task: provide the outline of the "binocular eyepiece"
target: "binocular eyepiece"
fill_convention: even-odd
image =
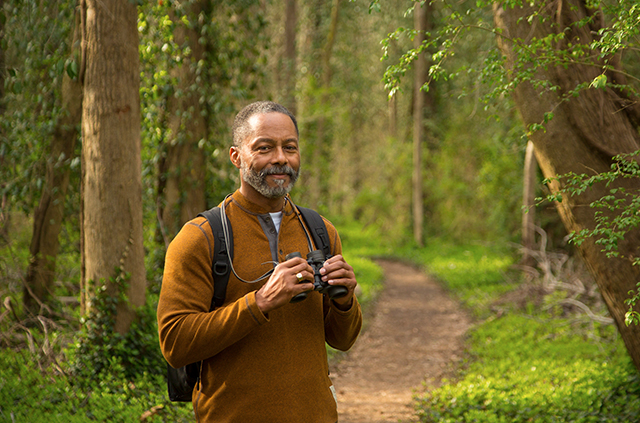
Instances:
[[[314,272],[313,290],[318,291],[323,294],[327,294],[330,299],[334,299],[343,297],[347,295],[348,291],[347,287],[340,285],[330,285],[322,280],[322,277],[320,271],[325,261],[325,257],[322,251],[318,250],[314,250],[307,254],[307,260]],[[307,298],[309,291],[295,295],[291,300],[290,303],[297,303]],[[284,258],[287,260],[296,257],[302,257],[299,252],[294,252],[289,254]]]

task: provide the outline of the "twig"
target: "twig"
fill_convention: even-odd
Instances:
[[[590,308],[583,303],[574,299],[565,299],[560,302],[563,304],[570,304],[575,306],[581,309],[593,320],[606,324],[613,324],[614,322],[613,318],[610,318],[602,316],[595,315],[590,309]]]

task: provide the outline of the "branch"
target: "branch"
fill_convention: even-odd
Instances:
[[[613,324],[614,320],[611,318],[596,315],[583,303],[574,299],[565,299],[560,302],[562,304],[568,304],[573,305],[581,309],[593,320],[606,324]]]

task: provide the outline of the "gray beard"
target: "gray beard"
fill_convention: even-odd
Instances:
[[[242,162],[240,167],[242,179],[262,195],[267,198],[272,199],[283,197],[290,192],[298,178],[299,174],[299,171],[296,172],[291,166],[273,166],[258,172],[246,166],[245,162]],[[290,177],[290,181],[285,187],[284,185],[285,181],[277,181],[278,186],[274,187],[269,186],[266,177],[272,174],[285,174]]]

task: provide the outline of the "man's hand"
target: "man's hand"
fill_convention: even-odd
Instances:
[[[279,264],[277,266],[265,285],[256,292],[256,302],[261,311],[266,315],[272,310],[283,306],[289,303],[294,296],[313,289],[313,284],[308,281],[313,281],[313,269],[302,257],[296,257]]]
[[[353,269],[344,259],[342,255],[336,255],[325,261],[324,265],[320,270],[323,281],[327,282],[331,285],[342,285],[348,288],[348,292],[346,296],[332,300],[340,310],[348,310],[352,305],[354,293],[357,283]]]

